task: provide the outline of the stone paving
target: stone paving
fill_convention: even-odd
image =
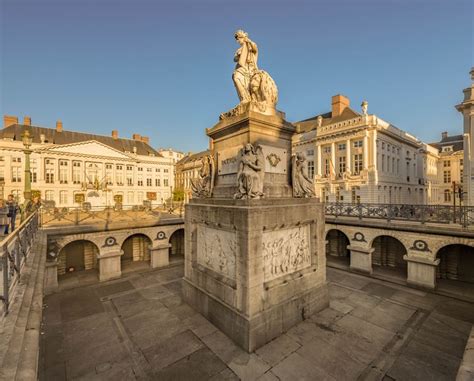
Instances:
[[[252,354],[247,354],[204,318],[182,302],[180,292],[183,267],[179,265],[161,270],[147,270],[128,274],[119,280],[75,288],[47,296],[44,301],[44,321],[40,360],[40,380],[323,380],[454,380],[474,318],[474,304],[424,292],[398,285],[328,268],[330,307],[298,325]]]

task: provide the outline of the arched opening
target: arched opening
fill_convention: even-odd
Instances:
[[[374,250],[372,254],[372,261],[373,271],[376,273],[381,273],[385,276],[394,276],[399,278],[402,277],[406,280],[407,272],[407,263],[403,258],[407,253],[407,252],[403,244],[396,238],[389,236],[379,236],[373,241],[372,246]]]
[[[123,253],[121,257],[121,264],[122,272],[129,270],[136,270],[141,268],[145,268],[149,267],[150,259],[150,247],[152,243],[149,237],[143,234],[135,234],[130,236],[123,242],[122,247]]]
[[[473,284],[474,286],[474,247],[461,244],[451,244],[453,245],[448,245],[440,249],[437,254],[437,257],[440,261],[437,269],[438,287],[445,279],[444,285],[447,286],[454,283],[448,281],[454,281]]]
[[[326,239],[327,242],[326,247],[326,251],[327,263],[330,265],[337,265],[350,266],[350,250],[346,248],[350,243],[349,238],[341,231],[336,229],[332,229],[327,232]]]
[[[179,229],[174,232],[170,237],[169,241],[170,245],[169,252],[169,259],[170,263],[174,261],[180,261],[184,260],[185,245],[184,244],[184,229]]]
[[[68,243],[60,251],[58,257],[58,266],[57,271],[59,280],[64,280],[65,278],[69,278],[77,276],[86,277],[89,275],[95,279],[97,275],[98,262],[97,257],[99,253],[99,249],[93,242],[85,240],[79,240]]]

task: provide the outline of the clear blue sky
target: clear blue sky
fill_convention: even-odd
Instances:
[[[473,63],[473,0],[310,1],[188,0],[169,1],[67,0],[47,1],[1,0],[1,113],[32,117],[33,125],[52,126],[60,118],[67,130],[85,131],[108,135],[115,128],[123,138],[135,133],[149,136],[155,147],[172,147],[184,151],[198,151],[208,147],[204,129],[215,124],[220,113],[233,107],[239,102],[231,80],[234,50],[238,47],[232,35],[239,28],[246,30],[259,47],[259,67],[268,71],[279,87],[279,109],[286,112],[289,121],[300,120],[330,110],[330,96],[339,93],[347,95],[356,111],[364,98],[369,101],[369,111],[426,141],[436,141],[444,129],[451,134],[462,133],[462,117],[453,107],[462,100],[462,89],[470,84],[469,70]]]

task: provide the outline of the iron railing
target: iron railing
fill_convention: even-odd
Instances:
[[[76,207],[48,208],[42,207],[40,211],[41,217],[41,226],[64,225],[80,225],[104,223],[105,224],[156,221],[168,217],[178,217],[182,215],[182,208],[173,208],[153,207],[141,205],[121,205],[118,207],[90,207],[86,208],[80,207]]]
[[[383,219],[389,221],[395,220],[419,222],[420,223],[458,224],[465,228],[474,226],[474,206],[456,206],[434,205],[418,205],[396,204],[355,203],[325,203],[325,210],[326,216],[343,217],[356,217],[360,219],[366,218]]]
[[[4,316],[8,313],[10,301],[10,297],[21,276],[23,267],[32,247],[34,239],[38,230],[39,224],[39,214],[35,212],[24,220],[16,230],[11,233],[0,242],[0,277],[1,281],[0,290],[0,299],[3,303],[4,309]]]

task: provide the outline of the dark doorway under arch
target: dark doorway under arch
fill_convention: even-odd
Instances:
[[[58,268],[57,272],[59,276],[70,273],[75,273],[80,271],[97,269],[98,265],[97,257],[99,253],[99,249],[93,242],[86,240],[79,240],[68,243],[60,251],[58,257]]]
[[[185,247],[184,234],[184,228],[175,231],[170,237],[169,241],[170,245],[169,252],[169,262],[175,261],[179,261],[184,260]]]
[[[327,242],[326,247],[326,255],[328,264],[332,265],[336,265],[336,264],[348,266],[350,265],[350,251],[347,247],[350,243],[349,238],[341,231],[336,229],[332,229],[327,232],[326,239]]]
[[[150,246],[153,244],[149,237],[143,234],[135,234],[130,236],[123,242],[122,247],[123,253],[121,259],[122,271],[128,268],[133,267],[133,268],[140,267],[148,267],[150,260]]]
[[[407,251],[403,244],[396,238],[389,236],[382,235],[375,238],[372,244],[373,251],[372,256],[372,264],[374,272],[381,271],[388,271],[394,275],[399,277],[401,276],[406,278],[407,274],[407,262],[403,258],[407,253]]]
[[[438,251],[437,256],[440,260],[440,262],[437,268],[437,279],[443,279],[454,280],[463,282],[474,283],[474,247],[460,244],[451,244],[453,245],[448,245],[442,248]]]

